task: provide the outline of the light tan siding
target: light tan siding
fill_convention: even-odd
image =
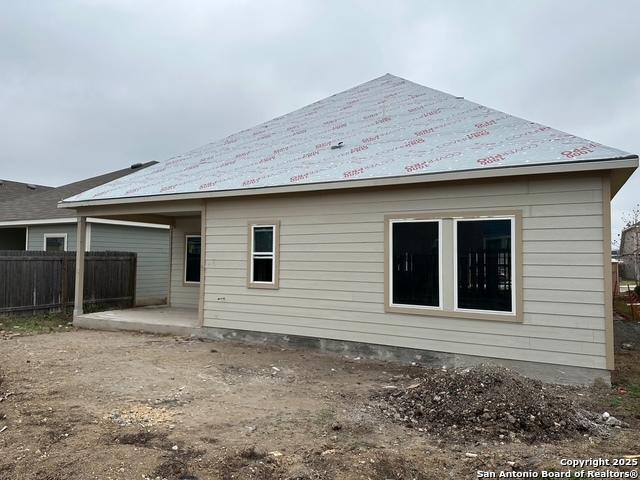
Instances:
[[[602,179],[595,175],[556,177],[545,176],[483,182],[468,182],[252,198],[221,199],[211,200],[207,209],[206,247],[207,251],[204,326],[302,335],[383,344],[462,354],[599,368],[605,368]],[[524,319],[522,323],[390,313],[384,312],[384,215],[399,214],[498,210],[521,210],[523,218],[523,275]],[[247,222],[262,219],[280,220],[280,289],[257,291],[246,288]]]
[[[175,224],[172,230],[172,235],[171,246],[172,250],[171,261],[171,272],[170,303],[172,307],[191,308],[198,308],[199,296],[199,285],[195,284],[184,284],[185,252],[185,235],[200,234],[201,224],[200,217],[176,217]]]

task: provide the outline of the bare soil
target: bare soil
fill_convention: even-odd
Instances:
[[[561,393],[572,402],[601,414],[605,410],[631,425],[626,429],[612,429],[609,436],[582,434],[566,439],[549,439],[528,443],[517,438],[501,440],[481,436],[458,439],[406,426],[386,416],[373,396],[389,385],[407,385],[428,375],[427,369],[351,359],[317,353],[139,334],[84,331],[0,337],[0,428],[8,427],[0,433],[0,480],[125,479],[413,479],[476,478],[476,470],[561,469],[561,458],[617,457],[640,453],[640,408],[632,386],[640,382],[640,355],[637,350],[623,352],[624,383],[613,387],[565,388]]]

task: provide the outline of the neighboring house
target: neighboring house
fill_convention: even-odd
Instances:
[[[638,166],[638,157],[388,75],[384,76],[280,117],[65,200],[60,206],[75,209],[80,217],[171,219],[173,225],[170,306],[197,308],[195,335],[296,342],[328,349],[389,358],[405,355],[422,363],[441,366],[493,361],[538,377],[571,382],[607,378],[614,365],[610,245],[610,200]],[[82,304],[76,300],[76,322],[81,325],[91,316],[82,316]],[[188,316],[183,309],[167,321]]]
[[[620,267],[621,278],[631,280],[640,280],[640,222],[624,229],[621,235],[620,243],[619,256],[621,262]]]
[[[157,162],[151,162],[143,165],[138,164],[128,168],[55,188],[38,187],[36,192],[13,200],[0,202],[0,250],[58,250],[71,251],[76,250],[77,215],[74,210],[57,208],[58,202],[64,198],[95,187],[146,168]],[[92,218],[89,222],[86,246],[86,251],[128,251],[137,253],[136,303],[139,305],[165,303],[167,298],[168,286],[167,280],[169,260],[169,226],[148,223]]]
[[[51,187],[24,183],[0,179],[0,203],[13,200],[30,195],[51,189]],[[24,231],[20,228],[5,229],[1,232],[0,239],[0,249],[21,249],[24,245]]]

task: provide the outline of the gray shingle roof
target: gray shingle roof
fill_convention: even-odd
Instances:
[[[0,202],[10,201],[28,195],[32,195],[53,188],[51,187],[12,181],[8,180],[0,179]]]
[[[151,166],[158,162],[148,162],[134,169],[131,167],[58,187],[45,190],[17,199],[0,203],[0,222],[7,221],[20,221],[76,217],[76,212],[71,209],[57,209],[58,202],[65,198],[96,187]]]

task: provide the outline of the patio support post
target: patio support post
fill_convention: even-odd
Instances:
[[[84,285],[85,250],[86,246],[86,217],[83,216],[79,216],[77,222],[77,234],[76,257],[75,295],[74,302],[74,310],[73,312],[74,318],[79,315],[82,315],[83,311]]]

